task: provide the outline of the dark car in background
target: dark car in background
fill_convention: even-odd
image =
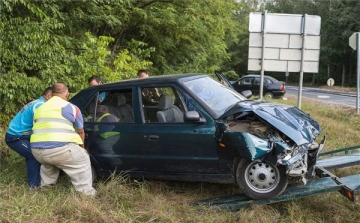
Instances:
[[[112,173],[126,173],[133,178],[152,178],[170,180],[227,183],[236,183],[245,194],[254,199],[266,199],[278,196],[286,189],[289,180],[306,184],[307,180],[313,176],[317,155],[322,150],[324,141],[317,143],[316,139],[321,132],[320,124],[296,107],[260,100],[250,100],[223,84],[204,74],[179,74],[127,80],[95,86],[84,89],[74,96],[70,101],[79,107],[84,117],[85,147],[89,152],[94,175],[108,175]],[[108,116],[116,116],[110,123]],[[105,98],[99,97],[106,94]]]
[[[264,75],[263,92],[263,96],[266,98],[275,98],[282,97],[285,95],[286,91],[285,87],[285,83],[274,78],[269,76]],[[232,86],[236,91],[241,92],[247,90],[251,90],[254,95],[259,95],[260,87],[260,75],[252,74],[242,76],[239,80],[232,82]]]

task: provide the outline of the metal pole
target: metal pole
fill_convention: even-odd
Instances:
[[[359,85],[360,77],[360,49],[359,51],[360,44],[360,40],[359,33],[356,33],[356,41],[357,39],[356,43],[357,49],[356,47],[357,51],[357,88],[356,105],[356,113],[359,114],[359,91],[360,83]]]
[[[266,13],[267,13],[266,11],[262,13],[262,24],[261,28],[262,36],[262,48],[261,65],[260,83],[259,95],[261,101],[263,98],[263,91],[264,73],[264,64],[265,46],[265,31]]]
[[[298,108],[301,109],[301,102],[302,94],[303,76],[304,58],[305,52],[305,48],[306,30],[306,20],[307,14],[304,14],[303,17],[302,28],[301,26],[302,32],[302,47],[301,56],[300,71],[299,82],[298,99]]]

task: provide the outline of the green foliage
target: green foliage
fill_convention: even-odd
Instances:
[[[169,73],[194,73],[201,72],[211,74],[216,70],[225,71],[232,80],[247,73],[248,47],[248,16],[250,12],[267,10],[274,13],[287,13],[320,15],[322,19],[322,29],[320,63],[320,72],[316,77],[318,84],[333,76],[335,83],[344,83],[351,86],[356,78],[356,53],[348,47],[348,37],[360,29],[357,16],[360,12],[360,1],[322,0],[275,0],[264,2],[259,0],[223,0],[219,1],[209,0],[198,1],[188,0],[146,0],[142,1],[124,0],[65,0],[61,1],[47,0],[40,1],[9,0],[0,2],[0,75],[0,83],[2,87],[0,91],[0,121],[5,122],[25,103],[38,97],[42,90],[57,81],[66,82],[73,93],[87,86],[87,78],[93,75],[99,75],[107,82],[134,78],[138,69],[149,69],[153,76]],[[342,74],[345,69],[345,78]]]
[[[81,81],[82,85],[81,87],[86,87],[88,78],[94,75],[101,77],[106,82],[112,82],[124,79],[135,78],[137,70],[151,66],[152,62],[138,59],[136,53],[140,54],[147,54],[147,56],[152,49],[148,49],[149,52],[143,52],[140,48],[131,55],[127,49],[125,49],[115,54],[110,51],[108,45],[115,40],[111,37],[101,36],[98,38],[88,32],[85,34],[89,41],[83,43],[82,49],[82,53],[75,57],[77,62],[76,70],[72,72],[79,74],[84,74]],[[131,43],[134,45],[141,45],[141,43]]]
[[[15,7],[18,1],[10,1],[6,6],[1,8],[0,25],[2,34],[0,38],[1,42],[0,54],[1,56],[1,66],[0,70],[2,77],[0,78],[1,90],[0,88],[1,102],[0,109],[4,115],[14,114],[15,111],[25,103],[38,97],[41,92],[47,87],[53,83],[55,79],[54,70],[64,56],[64,49],[58,42],[58,37],[51,38],[51,32],[55,32],[63,27],[63,24],[48,18],[38,9],[32,4],[25,1],[20,1],[21,7]],[[0,120],[5,122],[9,120],[5,117]],[[60,69],[58,73],[63,73],[64,69]],[[15,5],[12,9],[11,2]],[[18,14],[23,14],[22,18]]]
[[[139,41],[130,41],[134,50],[132,53],[125,47],[117,51],[112,51],[108,44],[114,42],[114,37],[102,36],[97,37],[85,30],[86,26],[80,28],[73,18],[83,14],[75,11],[98,8],[91,13],[105,13],[95,1],[91,1],[87,8],[79,2],[67,1],[56,2],[52,1],[34,2],[10,0],[10,1],[0,3],[0,30],[2,34],[0,38],[1,47],[0,72],[2,76],[0,83],[2,87],[0,91],[0,107],[1,115],[0,119],[2,123],[7,123],[20,107],[26,103],[40,96],[41,92],[47,87],[58,81],[67,83],[71,91],[75,92],[87,86],[87,78],[96,74],[109,81],[115,81],[127,78],[135,77],[136,70],[150,67],[153,63],[144,59],[149,57],[149,53],[155,51],[151,47],[140,50],[146,44]],[[68,17],[62,10],[68,7],[74,10]],[[113,19],[114,24],[119,21]],[[74,27],[79,28],[76,32]]]
[[[0,3],[0,31],[5,34],[1,36],[1,73],[3,77],[0,82],[4,87],[0,92],[4,106],[0,109],[8,115],[14,114],[18,108],[25,103],[38,97],[44,88],[58,81],[66,82],[73,93],[85,87],[87,78],[93,75],[98,75],[107,81],[116,81],[135,77],[137,69],[149,69],[155,75],[166,73],[191,72],[205,72],[210,73],[221,68],[223,62],[230,59],[226,39],[230,40],[237,37],[239,21],[235,19],[234,11],[238,10],[240,5],[231,0],[217,1],[208,0],[204,1],[181,1],[177,0],[169,1],[157,1],[105,0],[56,1],[50,0],[38,1],[10,0]]]
[[[228,79],[229,80],[234,80],[234,81],[238,79],[239,79],[239,77],[237,73],[233,71],[229,71],[224,73]]]

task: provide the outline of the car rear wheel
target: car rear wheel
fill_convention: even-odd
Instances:
[[[273,99],[274,98],[274,94],[270,92],[266,92],[264,96],[266,98]]]
[[[246,159],[242,159],[238,164],[236,171],[236,181],[243,193],[249,197],[255,200],[270,199],[278,196],[283,193],[286,188],[288,183],[288,179],[286,173],[286,168],[283,166],[275,166],[272,164],[265,162],[253,161]]]

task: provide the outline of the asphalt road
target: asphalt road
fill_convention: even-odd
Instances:
[[[304,97],[321,100],[323,101],[327,101],[331,103],[336,103],[349,106],[352,106],[356,108],[356,92],[352,93],[327,90],[319,89],[317,88],[303,87],[302,93],[302,97]],[[298,96],[298,91],[299,87],[297,86],[286,86],[286,91],[285,98],[286,96],[287,95],[291,95]]]

